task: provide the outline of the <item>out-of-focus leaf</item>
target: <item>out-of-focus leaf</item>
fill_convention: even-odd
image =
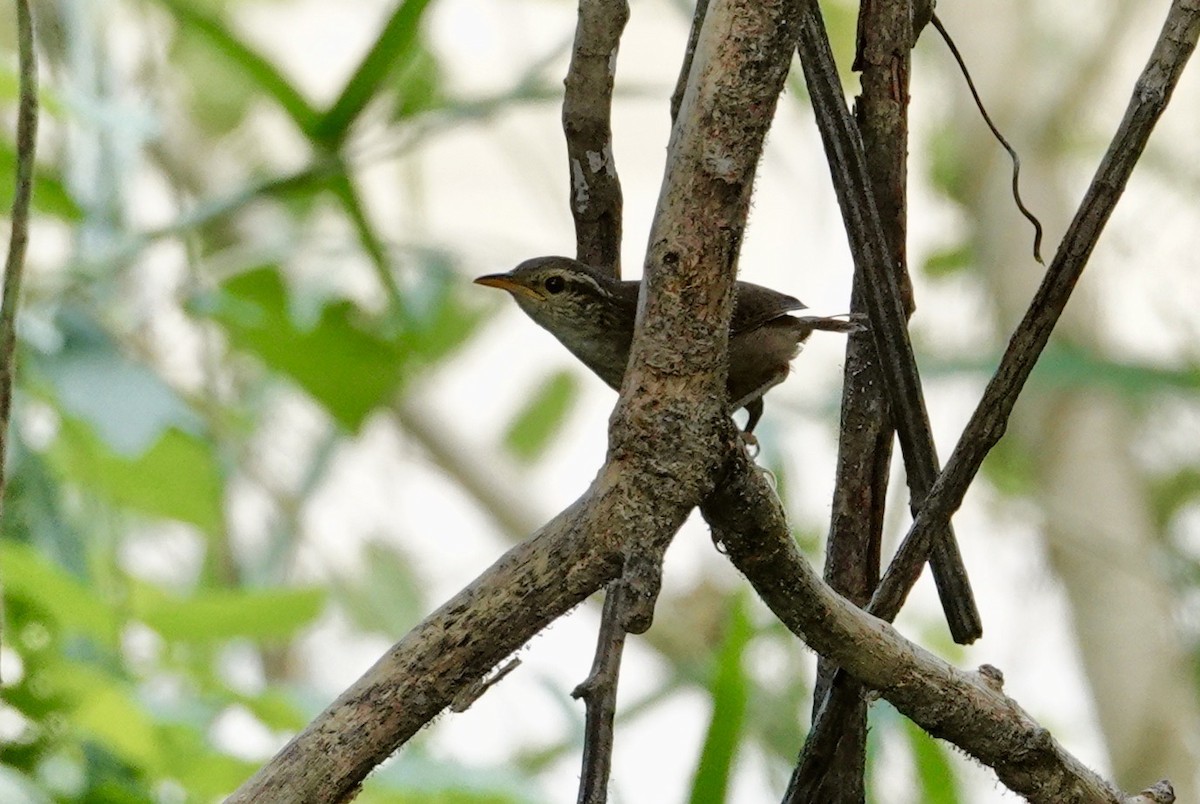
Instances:
[[[1007,438],[1000,440],[987,455],[981,469],[988,481],[1000,492],[1012,496],[1020,496],[1033,493],[1036,483],[1036,465],[1027,448],[1014,439]]]
[[[291,636],[314,620],[324,608],[326,594],[324,589],[262,589],[219,591],[202,591],[187,597],[168,596],[148,586],[138,588],[133,601],[134,614],[166,639],[194,642],[201,642],[241,637],[256,639],[271,639]]]
[[[62,476],[74,481],[113,504],[153,516],[174,519],[193,524],[208,533],[218,532],[222,521],[222,481],[220,469],[211,445],[200,438],[174,428],[164,431],[151,447],[140,455],[126,456],[113,451],[96,436],[86,424],[65,416],[60,425],[59,437],[48,452],[48,458]]]
[[[399,336],[402,347],[418,365],[425,366],[434,364],[450,354],[468,339],[483,319],[482,312],[464,305],[458,298],[464,283],[447,262],[436,255],[427,255],[422,258],[422,269],[415,280],[404,287],[401,320],[402,330]]]
[[[926,804],[957,804],[961,799],[958,788],[958,781],[950,762],[948,751],[943,744],[929,736],[911,721],[904,719],[904,730],[908,737],[920,792],[919,799]]]
[[[1195,392],[1200,390],[1200,367],[1171,368],[1109,359],[1076,345],[1057,343],[1047,347],[1030,377],[1031,387],[1040,390],[1102,389],[1117,393],[1126,398],[1136,400],[1164,392]],[[931,373],[978,373],[990,375],[999,361],[999,356],[977,360],[922,360]]]
[[[35,781],[26,775],[10,767],[0,766],[0,800],[12,804],[52,804],[52,799],[39,789]]]
[[[201,420],[162,378],[151,369],[126,357],[115,344],[99,333],[80,334],[77,328],[86,325],[77,322],[62,325],[68,331],[65,344],[57,354],[38,356],[36,369],[50,380],[60,407],[71,416],[86,421],[103,441],[121,455],[134,456],[144,453],[174,425],[190,430],[200,429]]]
[[[926,258],[922,266],[923,271],[928,277],[941,278],[961,273],[972,265],[974,256],[970,248],[965,243],[934,252]]]
[[[281,732],[295,732],[301,730],[310,719],[289,696],[277,689],[269,689],[257,695],[239,696],[238,702],[269,728]]]
[[[329,412],[332,417],[348,429],[357,430],[370,412],[391,399],[402,381],[406,355],[403,341],[398,345],[379,336],[364,326],[362,313],[348,301],[331,302],[322,309],[315,324],[304,329],[291,319],[287,292],[283,280],[274,268],[260,268],[234,277],[221,286],[217,295],[192,305],[194,310],[208,313],[222,324],[234,346],[257,355],[271,368],[291,378]]]
[[[118,620],[110,606],[95,591],[48,560],[29,545],[0,539],[0,572],[3,576],[5,595],[23,598],[38,611],[49,616],[65,631],[77,631],[91,636],[101,641],[107,641],[115,635]]]
[[[216,63],[210,58],[205,61],[205,70],[191,73],[209,76],[220,64],[220,84],[213,87],[213,97],[220,97],[237,85],[252,85],[274,98],[303,132],[311,132],[318,121],[318,114],[299,90],[267,59],[240,39],[226,24],[188,0],[158,0],[161,4],[173,14],[183,29],[205,40],[224,58]]]
[[[1185,506],[1200,497],[1200,467],[1188,466],[1166,477],[1158,479],[1152,484],[1150,491],[1152,508],[1159,531],[1165,531],[1174,516]]]
[[[558,371],[546,378],[509,424],[503,438],[504,447],[514,456],[523,461],[530,462],[542,454],[558,432],[573,406],[578,395],[578,386],[574,375],[567,371]]]
[[[93,737],[108,750],[135,766],[155,772],[162,770],[163,758],[155,724],[139,704],[130,697],[113,678],[90,672],[87,676],[89,683],[87,689],[79,692],[71,718],[75,725]]]
[[[373,790],[371,801],[402,804],[533,804],[542,800],[529,792],[535,787],[530,780],[506,768],[473,768],[432,758],[417,750],[407,750],[374,773],[369,781],[369,787]]]
[[[966,194],[968,171],[963,161],[960,149],[961,139],[957,130],[949,125],[943,125],[933,131],[929,139],[930,168],[929,177],[934,188],[952,200],[961,200]]]
[[[82,216],[81,210],[57,174],[51,169],[43,165],[35,166],[33,192],[31,202],[33,208],[36,212],[61,218],[68,221],[78,221]],[[8,142],[0,142],[0,209],[9,210],[11,207],[15,182],[15,152]]]
[[[342,204],[347,216],[353,224],[361,244],[375,267],[379,280],[392,304],[399,307],[402,303],[397,284],[392,272],[390,260],[382,238],[371,223],[352,177],[343,173],[332,177],[329,183],[332,192]]]
[[[258,765],[215,751],[204,731],[179,723],[159,721],[157,735],[161,750],[164,775],[177,779],[189,795],[189,800],[215,801],[221,799],[237,787],[257,769]]]
[[[736,595],[732,598],[726,634],[716,658],[716,665],[709,692],[714,705],[699,762],[693,778],[690,800],[694,804],[713,804],[726,800],[733,771],[737,751],[741,742],[748,697],[748,682],[743,664],[745,650],[753,635],[753,627],[748,616],[743,595]]]
[[[433,54],[418,41],[413,48],[411,56],[398,72],[398,77],[395,86],[396,103],[393,114],[394,118],[399,121],[414,117],[422,113],[443,107],[444,101],[441,76],[437,61]]]
[[[338,585],[338,599],[347,613],[359,628],[387,635],[402,633],[410,628],[425,609],[420,580],[411,563],[393,547],[377,543],[369,543],[364,550],[365,571],[351,582]]]
[[[66,105],[55,87],[42,82],[38,87],[37,96],[39,113],[56,117],[64,117]],[[0,102],[15,105],[20,95],[20,80],[17,70],[6,66],[0,68]]]
[[[312,132],[316,140],[327,145],[340,144],[364,108],[377,96],[380,89],[397,64],[410,59],[418,38],[421,18],[430,0],[403,0],[384,26],[372,47],[344,87],[337,100],[322,117]]]

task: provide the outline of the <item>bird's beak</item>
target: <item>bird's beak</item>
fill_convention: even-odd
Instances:
[[[508,274],[492,274],[479,277],[474,280],[475,284],[502,289],[514,294],[520,294],[536,301],[541,301],[545,297],[532,288],[515,280]]]

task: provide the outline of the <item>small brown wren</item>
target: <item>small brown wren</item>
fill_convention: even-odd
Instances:
[[[473,280],[478,284],[507,290],[529,317],[556,337],[571,352],[612,388],[619,390],[627,366],[634,330],[640,282],[617,280],[588,265],[566,257],[550,256],[527,260],[508,273],[486,275]],[[798,317],[787,314],[806,307],[798,299],[759,285],[738,280],[730,328],[727,388],[730,414],[744,407],[749,415],[744,431],[750,434],[763,413],[763,394],[786,378],[791,361],[814,330],[850,333],[863,328],[856,318]]]

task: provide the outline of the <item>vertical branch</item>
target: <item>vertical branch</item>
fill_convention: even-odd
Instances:
[[[0,305],[0,511],[2,511],[7,475],[7,460],[15,369],[16,315],[24,270],[35,158],[38,115],[37,92],[37,67],[34,46],[32,19],[28,0],[16,0],[17,40],[19,63],[19,95],[17,121],[15,185],[11,216],[11,231]]]
[[[629,15],[627,0],[579,0],[577,24],[571,60],[565,81],[562,120],[568,151],[570,202],[576,230],[576,258],[582,262],[606,270],[619,279],[623,198],[612,149],[611,108],[619,41]],[[592,671],[572,693],[585,704],[585,735],[578,800],[580,804],[604,804],[611,767],[617,687],[626,634],[622,609],[625,595],[622,579],[608,584]]]
[[[585,730],[578,804],[603,804],[607,799],[607,786],[610,774],[612,753],[614,742],[614,723],[619,672],[626,632],[621,620],[624,602],[621,598],[625,592],[621,580],[608,584],[593,664],[589,677],[572,691],[572,697],[584,699],[586,708]]]
[[[28,0],[16,0],[20,90],[17,120],[15,188],[11,216],[11,232],[0,304],[0,506],[7,478],[6,470],[15,368],[16,316],[24,270],[34,167],[38,116],[37,95],[37,67],[34,49],[32,20]]]
[[[706,13],[709,0],[696,0],[689,36],[676,85],[670,100],[670,117],[673,124],[677,118],[687,86],[697,43]]]
[[[849,335],[845,362],[837,470],[824,577],[830,586],[860,607],[867,605],[879,579],[883,519],[895,429],[893,425],[870,331]],[[906,267],[906,217],[908,112],[913,10],[911,0],[877,0],[860,5],[857,48],[854,69],[861,72],[861,91],[854,114],[863,142],[867,171],[889,247],[888,265],[893,269],[908,314],[914,309],[911,284]],[[819,727],[810,730],[789,787],[787,801],[860,802],[865,800],[867,705],[858,682],[847,678],[833,686],[837,665],[822,657],[814,693],[814,722],[823,706],[832,710]],[[856,270],[851,297],[851,312],[865,313],[863,272]]]
[[[629,14],[627,0],[579,0],[578,20],[571,61],[565,81],[562,121],[568,148],[571,208],[575,223],[578,261],[609,270],[616,276],[620,276],[620,258],[622,195],[612,150],[611,129],[611,104],[619,41]]]
[[[903,452],[913,507],[919,509],[938,472],[938,462],[908,329],[904,302],[895,272],[889,268],[890,250],[867,174],[861,139],[845,103],[842,87],[816,0],[801,0],[801,34],[799,47],[802,66],[831,168],[856,267],[863,277],[863,299],[868,310],[879,365]],[[904,557],[915,565],[906,569],[919,574],[927,555],[952,635],[960,643],[970,643],[983,632],[960,553],[948,525],[939,528],[927,554]]]

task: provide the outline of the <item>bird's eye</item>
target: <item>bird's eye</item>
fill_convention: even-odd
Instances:
[[[544,280],[544,286],[547,292],[554,294],[559,293],[565,289],[565,281],[563,277],[558,275],[552,275]]]

